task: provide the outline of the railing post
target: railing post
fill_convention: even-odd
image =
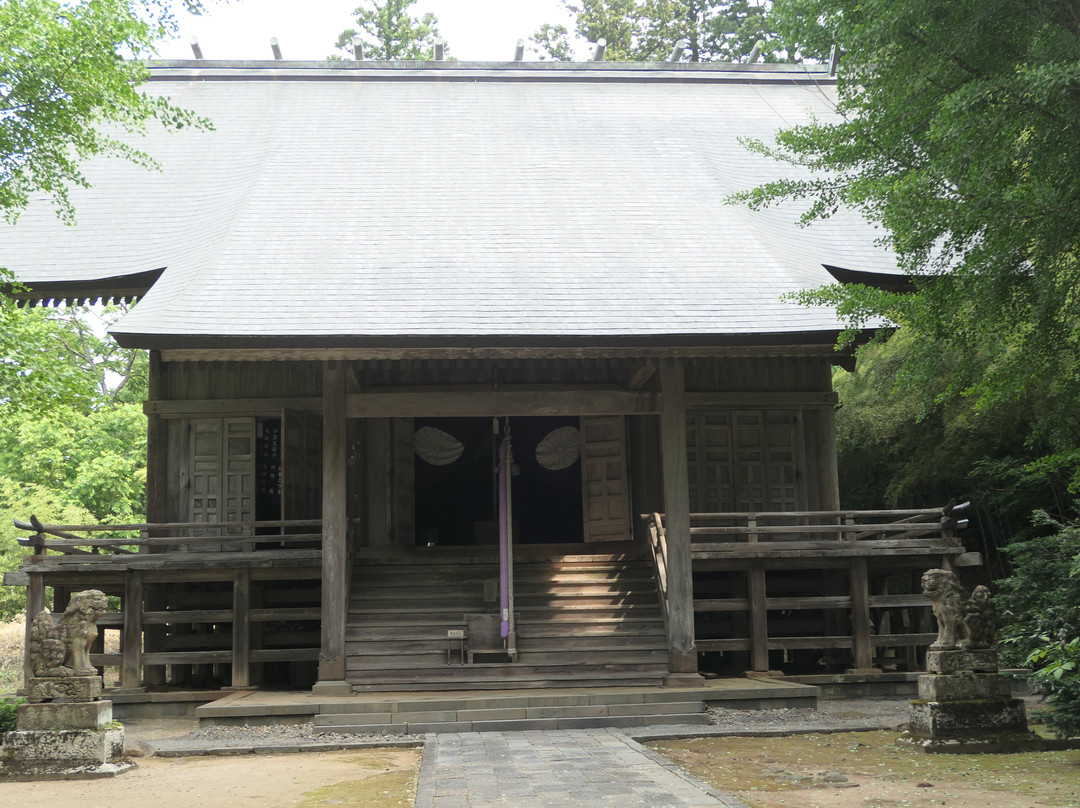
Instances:
[[[24,685],[29,686],[29,679],[33,677],[33,671],[31,670],[29,654],[32,620],[45,609],[45,588],[42,573],[29,572],[29,582],[27,588],[26,613],[24,649]]]
[[[763,560],[756,559],[751,561],[748,573],[748,585],[750,604],[751,666],[753,671],[765,672],[769,670],[766,576]]]
[[[123,603],[122,656],[120,683],[121,688],[128,690],[140,688],[142,684],[141,671],[143,637],[142,632],[143,594],[142,571],[128,570],[125,575]]]
[[[250,569],[243,569],[236,572],[233,579],[232,663],[232,686],[239,688],[249,687],[251,683],[251,653],[250,602],[251,588]]]

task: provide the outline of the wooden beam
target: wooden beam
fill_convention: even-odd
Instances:
[[[128,573],[125,579],[123,602],[122,655],[120,682],[122,689],[136,689],[142,686],[142,651],[143,636],[142,615],[144,606],[142,572],[133,571]]]
[[[215,416],[235,414],[240,415],[253,415],[280,416],[282,409],[317,411],[322,407],[322,399],[315,397],[294,397],[290,398],[203,399],[181,400],[149,400],[143,403],[144,414],[167,418],[178,418],[202,415]]]
[[[694,641],[694,617],[689,498],[684,373],[682,365],[676,359],[664,359],[659,366],[663,393],[663,409],[661,413],[661,436],[667,552],[668,632],[670,663],[672,673],[697,673],[697,654]]]
[[[247,687],[252,683],[251,670],[251,628],[250,619],[251,585],[250,570],[239,570],[234,574],[233,583],[232,645],[232,686],[237,687]]]
[[[344,682],[346,673],[345,630],[350,570],[348,566],[347,522],[346,449],[347,444],[345,363],[325,362],[323,368],[323,440],[322,521],[323,525],[321,642],[318,677],[320,682]]]
[[[844,358],[835,351],[835,340],[826,343],[805,345],[715,346],[685,346],[663,347],[650,346],[586,347],[461,347],[369,348],[215,348],[162,349],[163,360],[171,362],[194,361],[218,362],[227,361],[321,361],[460,359],[560,359],[621,358],[626,359],[676,357],[821,357],[836,361]]]
[[[644,414],[660,412],[662,398],[654,392],[549,390],[521,391],[498,391],[487,389],[470,392],[442,392],[437,390],[421,392],[377,392],[347,395],[346,400],[346,415],[350,418],[414,417],[485,417],[522,415],[549,416]]]
[[[838,403],[838,395],[834,392],[768,392],[751,391],[747,392],[703,392],[686,394],[686,407],[691,410],[707,410],[719,407],[760,408],[822,408],[831,410]]]

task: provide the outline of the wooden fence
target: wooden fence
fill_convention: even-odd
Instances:
[[[29,522],[14,521],[17,528],[31,532],[18,542],[32,551],[18,571],[5,574],[4,584],[27,586],[27,639],[31,620],[46,607],[46,587],[53,587],[53,611],[63,611],[72,590],[96,588],[120,599],[120,611],[107,613],[97,625],[120,631],[120,653],[104,654],[100,644],[90,658],[98,666],[119,666],[121,689],[166,683],[166,666],[170,667],[173,685],[197,677],[227,677],[232,686],[243,687],[258,683],[266,663],[313,663],[318,660],[322,534],[320,520],[126,524],[116,525],[45,525],[32,516]]]
[[[884,663],[915,667],[924,648],[936,639],[929,616],[929,601],[917,588],[918,576],[928,568],[980,564],[978,554],[966,553],[954,531],[967,525],[960,516],[967,504],[936,509],[862,511],[818,511],[754,513],[694,513],[690,519],[691,556],[693,560],[696,648],[699,653],[748,653],[750,670],[770,670],[770,652],[810,652],[830,661],[843,659],[853,671],[870,671]],[[666,595],[667,538],[662,514],[644,514],[662,600]],[[898,583],[908,591],[889,593]]]

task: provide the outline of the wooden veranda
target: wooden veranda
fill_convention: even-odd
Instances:
[[[423,689],[421,670],[433,671],[431,681],[491,683],[503,675],[518,688],[532,680],[525,671],[562,654],[592,667],[579,673],[563,671],[568,687],[588,675],[597,678],[605,662],[634,663],[639,678],[645,662],[654,669],[666,633],[669,653],[683,655],[675,612],[689,609],[693,616],[692,654],[702,669],[731,674],[753,671],[805,672],[808,658],[823,672],[869,672],[887,665],[914,671],[935,635],[930,632],[928,601],[918,590],[917,579],[925,569],[978,563],[954,535],[963,506],[943,509],[689,514],[694,592],[687,603],[672,598],[668,528],[663,514],[644,515],[649,547],[622,541],[620,563],[637,553],[653,576],[624,576],[620,591],[609,581],[591,581],[591,589],[571,592],[572,600],[557,600],[558,580],[540,588],[542,613],[555,620],[561,608],[578,611],[578,619],[558,632],[540,632],[546,644],[531,650],[527,636],[519,640],[520,660],[482,674],[440,670],[453,663],[446,653],[445,631],[464,620],[457,613],[484,609],[482,558],[420,547],[398,550],[398,562],[414,570],[413,591],[425,590],[437,607],[417,604],[402,630],[385,621],[395,603],[383,603],[377,625],[349,624],[350,642],[366,650],[365,631],[379,641],[396,639],[398,652],[418,668],[410,687]],[[5,584],[27,586],[27,623],[46,606],[47,588],[53,588],[52,609],[63,610],[70,592],[94,587],[119,598],[120,609],[100,621],[103,628],[120,632],[120,653],[94,653],[95,664],[118,667],[121,689],[161,686],[311,686],[326,636],[322,592],[322,531],[318,520],[246,522],[54,526],[15,522],[31,534],[19,542],[33,551],[18,571],[5,575]],[[630,604],[655,611],[664,624],[659,645],[642,646],[642,660],[635,660],[624,641],[583,617],[582,609],[599,607],[612,631],[628,613],[610,610]],[[577,563],[597,567],[600,547],[544,551],[568,571]],[[346,597],[366,599],[371,582],[371,559],[355,558]],[[367,670],[352,684],[356,689],[378,687],[378,671]],[[613,636],[611,659],[604,660],[603,642],[588,640],[598,635]],[[472,565],[477,574],[462,575]]]

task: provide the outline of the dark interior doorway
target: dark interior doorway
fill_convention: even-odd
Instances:
[[[497,449],[506,421],[499,418],[499,431],[496,435],[492,418],[415,418],[414,423],[414,449],[417,543],[421,546],[496,544],[498,539],[497,468]],[[514,538],[515,543],[558,543],[583,541],[581,470],[578,442],[578,417],[517,417],[509,419],[514,461],[511,492],[513,508]]]

